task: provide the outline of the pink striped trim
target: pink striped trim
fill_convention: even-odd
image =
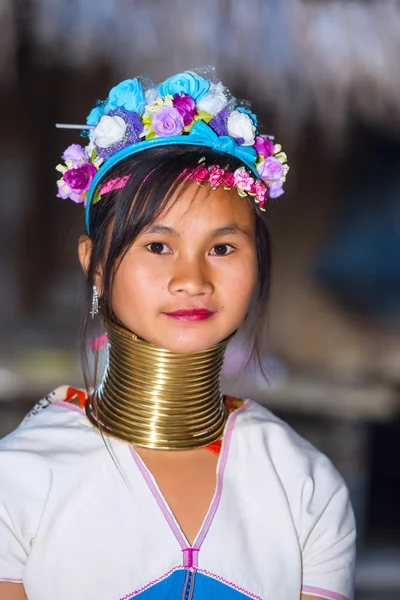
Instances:
[[[209,530],[218,508],[222,494],[224,473],[226,467],[229,451],[232,433],[238,416],[252,404],[252,401],[246,401],[244,405],[232,413],[228,418],[228,420],[222,443],[222,449],[219,462],[217,469],[217,483],[216,492],[208,514],[198,536],[195,541],[193,547],[200,549],[201,546]]]
[[[255,600],[266,600],[261,597],[250,592],[231,582],[227,580],[222,577],[202,569],[196,569],[196,572],[209,576],[209,577],[219,581],[236,590],[241,592],[242,593]]]
[[[182,549],[187,548],[187,542],[179,529],[175,520],[165,501],[163,499],[151,475],[139,455],[135,451],[132,446],[129,446],[131,454],[134,460],[146,482],[150,490],[163,514],[175,536]]]
[[[50,404],[63,408],[67,409],[71,411],[76,412],[82,415],[85,415],[85,411],[76,405],[61,401],[54,401]]]
[[[216,513],[222,494],[223,478],[228,456],[232,433],[236,420],[240,413],[247,409],[253,402],[247,400],[243,406],[233,412],[229,415],[222,443],[222,448],[217,467],[217,484],[215,494],[203,524],[196,538],[192,547],[199,550],[208,532]],[[132,446],[129,446],[131,454],[163,514],[183,551],[188,548],[188,543],[183,534],[172,512],[163,497],[153,477],[147,468],[139,455]],[[194,567],[197,563],[197,551],[194,558]]]
[[[345,596],[338,593],[323,589],[311,586],[304,585],[303,587],[302,585],[302,592],[308,592],[319,595],[325,598],[336,600],[349,600],[349,598]]]
[[[6,578],[1,578],[0,576],[0,581],[7,582],[18,583],[22,583],[23,581],[22,579]]]
[[[173,568],[158,578],[148,583],[142,587],[120,598],[120,600],[128,600],[133,596],[138,594],[146,590],[156,584],[167,578],[169,576],[174,572],[178,570],[183,570],[183,567],[180,565]]]

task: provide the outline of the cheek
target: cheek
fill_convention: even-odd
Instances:
[[[162,290],[164,286],[162,278],[162,273],[155,273],[149,269],[139,261],[130,259],[128,255],[120,266],[115,276],[113,285],[112,298],[112,305],[114,310],[124,311],[136,306],[141,307],[142,311],[144,306],[149,306],[158,297],[158,293]]]
[[[256,285],[258,268],[256,259],[251,255],[248,260],[236,264],[233,262],[228,268],[224,269],[222,274],[223,280],[221,283],[223,290],[225,308],[230,307],[231,311],[239,315],[245,315],[247,311],[254,290]]]

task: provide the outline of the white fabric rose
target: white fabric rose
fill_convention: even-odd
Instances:
[[[227,123],[227,128],[229,135],[235,138],[240,138],[244,139],[243,145],[248,146],[254,145],[255,141],[255,137],[256,129],[251,118],[247,114],[237,111],[232,111],[228,118]]]
[[[101,148],[107,148],[115,144],[123,139],[126,131],[127,125],[125,121],[120,116],[103,116],[94,130],[94,134],[93,138],[96,144]]]
[[[211,83],[209,91],[204,97],[200,99],[196,106],[200,110],[204,111],[210,114],[215,115],[219,112],[226,106],[227,102],[227,98],[224,92],[224,87],[222,83],[215,84]]]

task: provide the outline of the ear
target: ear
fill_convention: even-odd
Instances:
[[[86,276],[87,276],[90,264],[91,257],[92,253],[92,241],[88,235],[84,235],[80,237],[78,247],[78,255],[81,266]],[[96,271],[94,279],[94,283],[97,287],[99,291],[99,295],[101,293],[102,283],[102,276],[101,271]]]

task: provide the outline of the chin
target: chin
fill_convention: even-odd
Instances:
[[[164,337],[153,341],[157,346],[178,354],[190,354],[204,351],[210,348],[224,339],[225,336],[216,338],[215,333],[212,337],[190,332],[178,333],[174,332],[174,333]]]

